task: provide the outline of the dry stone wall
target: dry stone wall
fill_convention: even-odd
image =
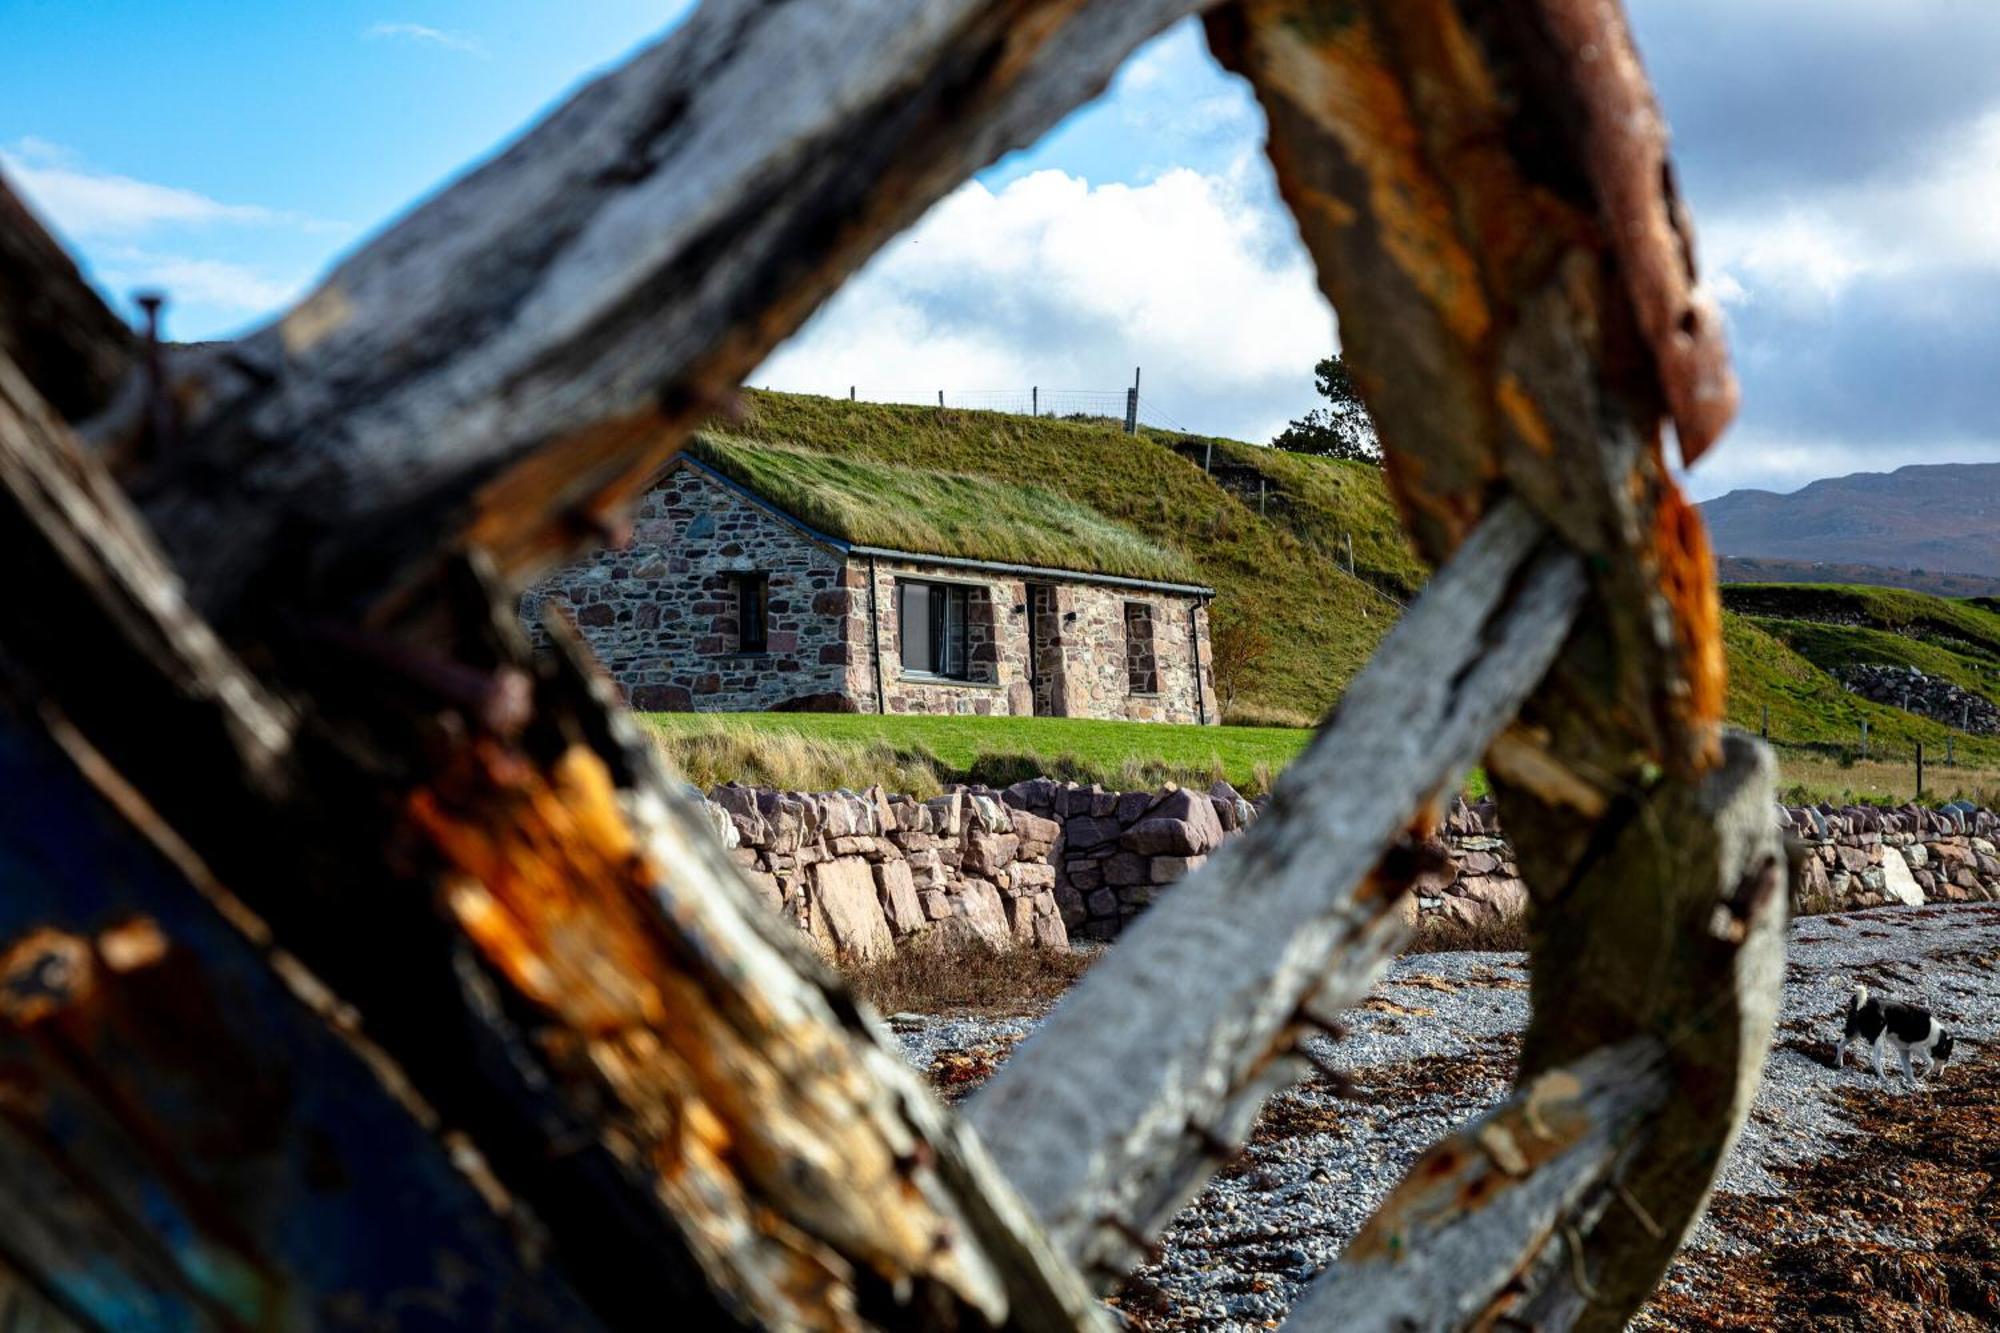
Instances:
[[[1204,793],[1170,784],[1158,792],[1118,792],[1039,778],[1003,789],[959,787],[926,801],[881,792],[800,793],[723,786],[707,794],[707,817],[753,885],[831,959],[867,962],[885,958],[909,938],[932,929],[959,932],[997,947],[1066,947],[1072,938],[1107,940],[1258,817],[1264,807],[1221,781]],[[1801,910],[1820,911],[1933,901],[2000,900],[2000,817],[1964,802],[1943,808],[1779,807],[1774,817],[1804,849],[1796,895]],[[1519,919],[1529,899],[1492,802],[1455,800],[1410,900],[1410,916],[1474,925]]]
[[[909,937],[934,928],[965,933],[1003,950],[1019,945],[1065,947],[1069,940],[1054,895],[1053,849],[1060,832],[1053,822],[1009,807],[989,790],[958,788],[926,801],[887,795],[877,786],[865,792],[800,793],[731,786],[714,788],[704,806],[718,836],[772,909],[783,913],[829,957],[858,962],[879,961]]]
[[[1780,807],[1779,824],[1806,849],[1795,892],[1804,910],[1876,906],[1891,903],[1919,904],[1928,901],[2000,901],[2000,817],[1967,801],[1935,809],[1910,805],[1894,809],[1859,806]]]
[[[1874,702],[1886,704],[1978,735],[2000,734],[2000,708],[1984,696],[1912,666],[1880,664],[1857,664],[1835,672],[1844,688]]]

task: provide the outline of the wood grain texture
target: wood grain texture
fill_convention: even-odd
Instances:
[[[258,573],[279,570],[294,601],[316,590],[370,600],[411,563],[469,536],[513,576],[601,537],[692,426],[725,405],[738,382],[882,244],[975,170],[1030,141],[1099,89],[1136,44],[1198,7],[1199,0],[834,0],[808,5],[709,0],[667,38],[583,89],[546,120],[348,258],[296,308],[239,344],[190,353],[176,374],[196,409],[175,454],[131,479],[136,494],[204,610],[234,622]]]
[[[457,1328],[590,1329],[601,1327],[570,1287],[537,1256],[532,1220],[488,1185],[475,1158],[444,1149],[431,1110],[296,964],[282,965],[257,921],[172,840],[149,837],[149,814],[60,716],[17,696],[0,699],[0,902],[0,1251],[48,1305],[82,1328],[224,1330],[405,1325],[422,1313]]]
[[[1675,1078],[1697,1080],[1711,1095],[1689,1100],[1633,1165],[1628,1185],[1660,1225],[1656,1237],[1621,1210],[1587,1234],[1577,1262],[1603,1300],[1552,1283],[1529,1316],[1613,1328],[1641,1301],[1704,1201],[1710,1172],[1747,1110],[1776,993],[1769,886],[1785,872],[1753,852],[1770,825],[1769,759],[1721,738],[1724,687],[1719,606],[1705,531],[1666,469],[1661,438],[1671,416],[1692,458],[1715,440],[1734,403],[1725,352],[1695,277],[1689,228],[1673,196],[1659,120],[1618,5],[1564,1],[1241,0],[1210,15],[1209,37],[1221,59],[1250,78],[1270,117],[1270,156],[1341,321],[1344,351],[1383,438],[1388,476],[1418,547],[1434,558],[1454,549],[1501,494],[1537,512],[1588,565],[1591,593],[1576,634],[1486,757],[1535,907],[1535,1015],[1522,1072],[1531,1076],[1623,1040],[1667,1037],[1668,1014],[1709,1026],[1703,1039],[1676,1045]],[[1717,943],[1710,918],[1721,901],[1738,902],[1732,941]]]
[[[33,598],[0,604],[5,680],[49,710],[83,709],[63,724],[158,828],[258,915],[259,928],[313,971],[339,1011],[355,1015],[408,1089],[483,1162],[485,1175],[535,1225],[539,1255],[596,1318],[615,1328],[651,1325],[663,1300],[712,1325],[839,1329],[872,1326],[1082,1329],[1095,1318],[1087,1292],[889,1044],[782,922],[770,916],[653,765],[647,741],[621,724],[579,660],[542,671],[517,710],[499,710],[455,673],[421,659],[333,657],[308,708],[280,705],[189,612],[102,472],[1,361],[0,500],[17,518],[0,535],[66,604],[60,635],[31,623],[45,608]],[[468,572],[460,652],[529,680],[527,651],[506,599]],[[128,675],[115,690],[68,658],[81,643]],[[159,1096],[170,1069],[152,1069],[133,1095]],[[459,1150],[441,1137],[431,1145],[446,1170]],[[314,1293],[318,1270],[287,1269]],[[184,749],[162,750],[157,719]],[[144,1291],[159,1281],[121,1262]]]
[[[1527,721],[1550,735],[1544,755],[1588,783],[1612,790],[1647,763],[1692,777],[1713,763],[1722,705],[1718,606],[1708,546],[1666,468],[1660,444],[1671,393],[1646,331],[1661,312],[1695,309],[1690,258],[1671,271],[1659,253],[1685,226],[1656,168],[1643,191],[1629,179],[1641,154],[1605,117],[1653,110],[1642,84],[1619,81],[1620,103],[1573,49],[1587,40],[1575,21],[1558,30],[1544,0],[1459,5],[1452,0],[1244,0],[1210,15],[1210,41],[1223,62],[1249,77],[1270,117],[1269,152],[1327,295],[1340,313],[1344,353],[1385,445],[1388,475],[1418,547],[1435,562],[1451,552],[1498,493],[1518,494],[1589,561],[1598,614]],[[1603,52],[1630,51],[1621,10],[1607,3],[1587,7]],[[1689,439],[1713,439],[1729,395],[1710,382]],[[1713,322],[1700,320],[1702,376],[1727,378]]]
[[[57,241],[0,174],[0,354],[13,362],[58,415],[75,422],[103,410],[138,368],[138,344],[131,330],[104,304]]]
[[[1305,1333],[1391,1333],[1411,1329],[1450,1329],[1488,1326],[1561,1270],[1570,1236],[1588,1229],[1605,1210],[1621,1158],[1673,1095],[1662,1044],[1637,1039],[1527,1080],[1511,1099],[1445,1138],[1419,1158],[1334,1264],[1323,1273],[1294,1307],[1283,1327]]]
[[[1621,1163],[1618,1180],[1638,1206],[1610,1210],[1587,1237],[1585,1253],[1570,1269],[1587,1274],[1587,1289],[1559,1276],[1522,1307],[1522,1317],[1551,1326],[1614,1331],[1645,1301],[1704,1207],[1715,1177],[1748,1114],[1771,1043],[1783,982],[1787,924],[1786,863],[1773,819],[1776,763],[1767,746],[1732,732],[1725,737],[1723,765],[1697,785],[1666,780],[1617,802],[1593,831],[1600,849],[1538,913],[1530,960],[1532,1015],[1520,1060],[1523,1080],[1566,1065],[1600,1045],[1650,1038],[1665,1043],[1674,1095],[1649,1137]],[[1523,874],[1546,875],[1548,856],[1521,855]]]
[[[1574,557],[1540,549],[1546,529],[1520,506],[1502,505],[1476,532],[1386,639],[1324,730],[1282,777],[1266,816],[1142,916],[970,1103],[967,1116],[1060,1247],[1104,1281],[1122,1274],[1141,1257],[1134,1237],[1156,1231],[1215,1167],[1214,1142],[1240,1141],[1264,1098],[1302,1071],[1291,1053],[1306,1009],[1330,1013],[1361,998],[1406,933],[1400,900],[1407,885],[1382,861],[1385,850],[1416,826],[1539,680],[1569,631],[1583,591]]]

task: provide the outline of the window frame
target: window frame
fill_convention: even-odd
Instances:
[[[1159,619],[1156,603],[1134,599],[1124,599],[1121,608],[1121,620],[1125,637],[1125,657],[1127,696],[1141,698],[1158,697],[1161,692],[1157,634]],[[1142,674],[1135,670],[1134,649],[1134,609],[1139,611],[1146,628],[1144,657],[1145,669]]]
[[[764,571],[745,570],[730,572],[736,604],[736,655],[765,655],[770,651],[769,598],[770,574]],[[753,594],[755,615],[751,615]]]
[[[895,580],[895,600],[899,679],[954,684],[978,684],[971,661],[970,632],[974,584],[950,580],[898,575]],[[909,618],[904,598],[920,589],[927,598],[925,624],[928,640],[926,656],[933,665],[929,669],[910,665]],[[956,630],[957,670],[952,670],[952,635]],[[941,656],[944,662],[943,669],[937,667]]]

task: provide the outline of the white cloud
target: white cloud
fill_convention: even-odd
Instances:
[[[0,165],[46,217],[72,238],[130,235],[164,225],[246,224],[323,226],[304,218],[258,206],[223,203],[195,191],[95,170],[79,162],[66,148],[27,137],[0,151]]]
[[[1719,296],[1739,306],[1765,300],[1787,307],[1825,307],[1863,278],[1902,278],[1947,270],[2000,272],[2000,231],[1991,221],[2000,210],[2000,109],[1993,109],[1914,159],[1896,178],[1839,182],[1746,212],[1713,212],[1700,231],[1704,250]]]
[[[1093,185],[1059,170],[1036,171],[994,191],[974,180],[944,199],[909,233],[890,244],[805,330],[779,349],[750,382],[811,392],[839,393],[856,384],[864,397],[930,399],[938,389],[1119,388],[1143,365],[1146,403],[1197,429],[1262,440],[1313,403],[1311,366],[1335,346],[1332,313],[1316,289],[1309,261],[1259,159],[1245,154],[1229,171],[1209,175],[1178,167],[1143,185]]]
[[[377,22],[363,31],[362,35],[365,40],[392,40],[432,46],[473,55],[485,55],[484,48],[477,40],[469,36],[411,22]]]
[[[253,315],[288,306],[302,295],[307,282],[303,278],[290,281],[278,280],[245,265],[215,259],[118,247],[97,255],[93,266],[101,283],[114,292],[157,288],[168,293],[174,306],[198,305],[229,313]]]

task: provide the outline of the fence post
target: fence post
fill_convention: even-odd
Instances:
[[[1947,756],[1946,761],[1948,766],[1955,766],[1955,736],[1947,734]]]
[[[1915,754],[1916,758],[1916,799],[1922,799],[1924,786],[1924,745],[1920,739],[1916,744]]]
[[[1864,717],[1860,723],[1860,757],[1866,759],[1868,755],[1868,720]]]
[[[1347,572],[1352,576],[1356,575],[1355,559],[1351,531],[1343,533],[1347,568]]]
[[[1039,418],[1039,391],[1038,386],[1031,386],[1031,415]]]
[[[1136,434],[1137,430],[1140,375],[1140,368],[1135,367],[1134,385],[1127,391],[1126,403],[1125,434]]]
[[[1204,473],[1212,475],[1213,439],[1210,439],[1205,446],[1204,463]]]
[[[856,390],[856,386],[850,384],[850,402],[856,401],[857,395]]]
[[[938,393],[938,407],[942,410],[945,406],[945,391],[940,389]]]
[[[1260,475],[1259,482],[1259,516],[1264,517],[1266,508],[1266,490],[1267,480]]]
[[[1761,709],[1760,738],[1768,740],[1769,736],[1769,709],[1768,704],[1764,704]]]

